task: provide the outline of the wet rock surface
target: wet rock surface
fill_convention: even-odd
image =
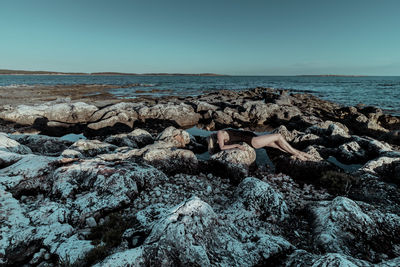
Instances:
[[[0,118],[10,122],[2,125],[0,136],[0,265],[11,266],[287,266],[398,266],[400,261],[400,150],[394,134],[399,128],[399,120],[371,107],[342,107],[306,94],[294,94],[262,88],[240,92],[222,91],[197,97],[159,99],[156,104],[149,101],[113,104],[105,106],[69,101],[58,101],[31,106],[3,106],[0,110]],[[245,143],[242,149],[225,150],[206,158],[202,157],[207,150],[206,138],[184,129],[192,124],[213,130],[225,127],[259,129],[263,131],[273,128],[295,147],[312,155],[312,160],[302,161],[270,147],[267,152],[274,168],[256,163],[256,151]],[[73,140],[57,137],[71,132],[84,133],[88,139]]]

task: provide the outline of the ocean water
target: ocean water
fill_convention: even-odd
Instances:
[[[22,85],[34,85],[38,84],[49,85],[62,84],[66,85],[75,84],[101,84],[124,85],[136,83],[141,85],[129,88],[119,88],[110,90],[111,93],[121,98],[133,98],[144,95],[159,96],[173,95],[184,96],[200,95],[208,91],[225,89],[232,90],[239,90],[260,87],[268,87],[278,89],[287,89],[294,92],[306,92],[343,105],[353,105],[362,104],[380,107],[387,113],[400,116],[400,76],[373,76],[359,77],[285,76],[169,76],[97,76],[85,75],[81,76],[67,75],[0,75],[0,86],[12,90]]]

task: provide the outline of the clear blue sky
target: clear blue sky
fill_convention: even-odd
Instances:
[[[209,72],[225,74],[264,75],[332,74],[400,75],[400,1],[394,0],[349,0],[345,1],[305,0],[247,1],[243,0],[153,1],[104,0],[88,1],[36,0],[32,1],[6,0],[0,3],[0,69],[20,69],[88,72],[109,71],[142,73],[153,72],[171,72],[194,73]]]

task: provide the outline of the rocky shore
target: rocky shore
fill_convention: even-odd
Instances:
[[[340,266],[400,266],[400,118],[384,114],[379,108],[365,106],[343,107],[307,94],[290,94],[286,91],[258,88],[245,91],[219,91],[196,97],[145,98],[129,102],[110,101],[99,98],[92,101],[62,98],[49,102],[8,103],[0,108],[0,265],[9,266]],[[259,132],[271,131],[283,135],[294,147],[313,155],[314,160],[300,161],[273,149],[266,149],[273,166],[256,165],[256,151],[245,144],[245,150],[234,149],[220,152],[204,159],[201,155],[207,154],[206,136],[192,133],[193,126],[211,131],[229,127],[249,129]]]

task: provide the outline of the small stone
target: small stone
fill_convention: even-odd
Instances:
[[[91,228],[95,227],[96,226],[97,226],[96,220],[92,217],[90,217],[86,219],[86,224]]]
[[[46,260],[49,260],[51,256],[50,253],[46,253],[44,256],[45,261]]]
[[[132,238],[132,246],[135,247],[137,246],[139,242],[139,238],[141,237],[138,236],[136,236]]]
[[[212,187],[209,185],[208,184],[206,191],[206,192],[208,195],[212,193]]]

